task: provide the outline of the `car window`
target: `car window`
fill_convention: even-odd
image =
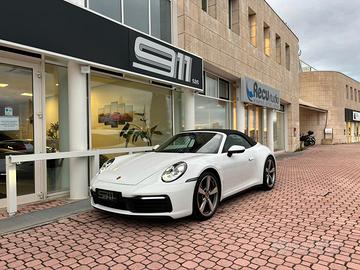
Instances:
[[[159,146],[159,148],[155,151],[158,152],[185,153],[201,153],[214,154],[218,153],[222,140],[223,136],[219,134],[215,133],[205,132],[193,132],[191,133],[183,133],[176,135],[163,144]]]
[[[222,135],[218,134],[217,134],[209,140],[208,141],[204,141],[202,146],[201,146],[197,152],[198,153],[218,153],[220,144],[221,144],[223,137]]]
[[[242,136],[237,134],[231,134],[229,135],[228,135],[223,148],[223,153],[224,153],[228,152],[229,148],[234,145],[238,145],[243,146],[247,149],[253,146]]]

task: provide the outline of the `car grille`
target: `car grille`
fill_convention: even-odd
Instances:
[[[126,210],[135,213],[163,213],[172,211],[172,205],[169,197],[165,195],[158,196],[164,198],[156,198],[152,199],[151,197],[142,197],[124,198],[120,192],[111,191],[96,189],[96,191],[91,190],[91,195],[95,204],[97,204],[112,208],[122,210]],[[157,196],[151,196],[154,197],[159,197]],[[103,195],[106,194],[106,196]]]

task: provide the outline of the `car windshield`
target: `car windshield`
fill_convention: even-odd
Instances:
[[[158,148],[155,152],[183,153],[202,153],[213,154],[218,153],[221,142],[223,137],[221,134],[208,132],[193,132],[191,133],[182,133],[174,136],[167,141]]]

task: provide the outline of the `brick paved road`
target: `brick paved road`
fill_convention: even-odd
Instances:
[[[265,192],[258,190],[251,191],[231,199],[222,204],[217,214],[210,221],[199,223],[188,218],[176,221],[150,220],[116,217],[93,211],[22,232],[0,237],[0,269],[51,268],[108,269],[195,269],[360,269],[360,145],[318,146],[301,155],[279,161],[277,186],[272,192]]]
[[[17,215],[20,215],[29,213],[42,210],[48,209],[54,207],[65,205],[71,202],[70,200],[64,199],[53,199],[55,200],[51,200],[44,202],[31,203],[19,206],[17,213]],[[5,219],[9,217],[7,213],[6,209],[0,209],[0,220]]]

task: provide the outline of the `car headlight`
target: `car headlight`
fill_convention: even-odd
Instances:
[[[115,160],[115,158],[113,158],[108,160],[102,165],[102,166],[97,174],[98,175],[100,174],[108,168]]]
[[[166,169],[162,175],[162,177],[161,177],[164,182],[171,182],[176,180],[182,176],[185,172],[187,169],[187,164],[184,162],[179,162],[175,164]]]

